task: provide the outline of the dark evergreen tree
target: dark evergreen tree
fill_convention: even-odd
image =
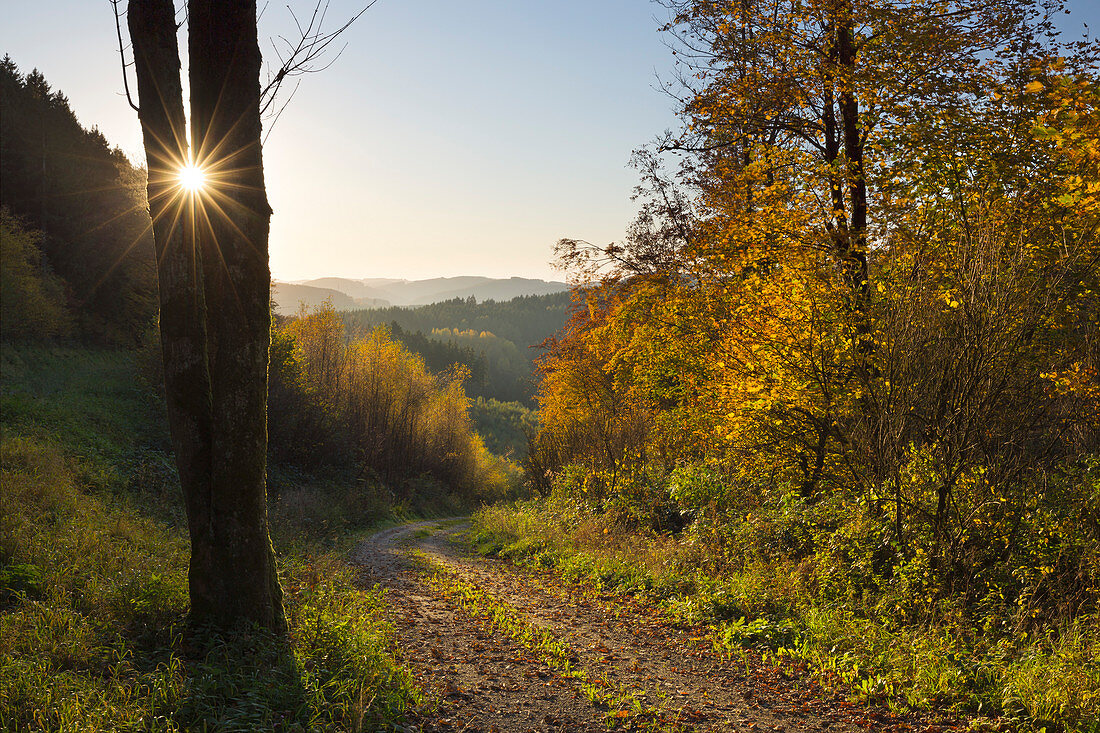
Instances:
[[[81,127],[62,92],[54,90],[37,69],[23,76],[10,56],[0,61],[0,157],[3,161],[3,174],[0,178],[0,202],[32,228],[43,231],[40,245],[48,267],[65,281],[67,301],[77,319],[79,335],[98,341],[134,345],[156,313],[154,266],[148,216],[143,196],[144,173],[133,166],[117,148],[112,149],[100,131]]]

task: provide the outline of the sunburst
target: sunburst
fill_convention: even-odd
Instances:
[[[204,169],[194,164],[186,164],[179,169],[178,180],[181,187],[191,193],[199,193],[205,188],[207,181],[207,176]]]

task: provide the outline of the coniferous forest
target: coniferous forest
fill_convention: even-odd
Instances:
[[[393,336],[425,359],[433,371],[440,371],[456,363],[466,366],[470,373],[465,384],[469,396],[508,402],[520,402],[532,408],[535,386],[533,377],[534,363],[540,353],[539,347],[561,329],[567,319],[572,297],[569,292],[559,294],[522,296],[504,302],[454,299],[414,308],[395,307],[347,312],[340,314],[350,329],[364,332],[388,324]]]
[[[1100,45],[1059,37],[1054,19],[1063,3],[895,0],[657,0],[676,77],[661,82],[680,124],[634,152],[636,218],[612,244],[563,237],[554,248],[555,264],[575,282],[569,293],[339,312],[329,304],[260,320],[261,376],[234,374],[219,332],[232,317],[218,278],[234,277],[209,268],[210,232],[190,233],[197,248],[172,255],[181,235],[156,212],[191,212],[218,196],[219,179],[182,195],[176,170],[151,154],[145,169],[78,122],[64,94],[6,56],[0,66],[0,236],[2,240],[0,534],[0,730],[436,731],[760,730],[1100,732]],[[172,4],[156,0],[130,16],[139,80],[179,74],[139,52],[158,33],[176,33]],[[260,455],[245,452],[229,428],[247,406],[232,380],[263,389],[262,412]],[[271,576],[215,566],[210,557],[238,557],[240,528],[257,527]],[[256,583],[274,600],[261,614],[209,605],[219,589],[254,591]],[[246,463],[263,480],[256,501],[218,487]],[[221,123],[195,86],[192,115],[213,130]],[[267,239],[241,235],[257,218],[238,215],[233,232],[266,257]],[[232,83],[233,69],[197,71],[199,81]],[[164,265],[189,255],[194,282]],[[145,85],[142,123],[156,125]],[[199,22],[199,43],[221,32]],[[166,141],[146,134],[147,154]]]
[[[148,214],[144,204],[145,175],[97,131],[80,127],[62,91],[52,89],[48,81],[36,70],[23,76],[10,56],[0,61],[0,82],[5,110],[0,126],[0,154],[4,159],[0,190],[4,208],[5,246],[4,255],[5,333],[74,332],[84,339],[106,344],[135,345],[155,321],[156,283]],[[27,289],[41,294],[30,307],[21,295]]]

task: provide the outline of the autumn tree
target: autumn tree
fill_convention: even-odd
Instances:
[[[583,430],[627,428],[627,414],[645,414],[644,452],[668,472],[693,461],[718,469],[734,494],[762,501],[789,493],[808,505],[857,511],[904,560],[923,557],[940,594],[964,587],[1019,548],[1018,527],[1047,500],[1034,487],[1095,448],[1096,257],[1094,100],[1096,48],[1047,38],[1049,15],[1032,3],[821,2],[687,2],[670,4],[684,73],[683,133],[663,139],[661,147],[685,161],[678,181],[647,163],[643,210],[624,242],[598,248],[567,239],[562,250],[568,267],[599,280],[607,307],[556,343],[545,364],[541,397],[546,415],[568,415]],[[632,407],[615,415],[578,409],[606,392]],[[570,455],[585,461],[600,444],[593,441]],[[546,420],[545,445],[551,447],[553,420]],[[535,455],[555,464],[551,450]]]
[[[618,477],[627,467],[631,453],[643,445],[648,432],[644,415],[640,415],[624,389],[627,384],[617,378],[608,360],[617,350],[608,329],[609,319],[622,303],[617,284],[609,283],[601,287],[591,287],[577,298],[573,314],[560,337],[552,337],[543,344],[547,351],[539,364],[541,382],[538,396],[542,428],[529,455],[529,471],[536,488],[543,493],[549,492],[551,475],[567,463],[577,463],[607,478],[606,484],[588,498],[598,501],[615,491]]]
[[[860,620],[843,632],[860,643],[868,628],[890,628],[884,639],[916,640],[931,627],[950,661],[996,647],[1014,670],[1094,632],[1100,584],[1100,363],[1100,115],[1096,44],[1065,45],[1045,36],[1047,3],[701,0],[675,4],[673,21],[686,61],[683,133],[661,141],[685,162],[676,195],[663,176],[648,175],[652,195],[625,241],[598,248],[568,240],[563,251],[573,272],[595,277],[578,290],[592,299],[545,359],[539,396],[545,418],[531,466],[551,485],[542,518],[557,524],[577,545],[614,553],[624,524],[637,533],[656,498],[681,511],[682,522],[650,526],[676,532],[680,566],[737,596],[731,616],[746,613],[747,585],[764,577],[776,609],[802,604],[827,610],[823,649],[836,640],[841,616]],[[610,494],[597,492],[603,436],[626,430],[637,413],[644,416],[640,448]],[[1034,719],[1095,720],[1048,687],[1028,709]],[[559,435],[585,436],[555,455]],[[1003,713],[1024,709],[1005,693]],[[1012,689],[1007,671],[990,689]],[[1095,658],[1085,641],[1076,665]],[[630,410],[602,408],[608,395]]]
[[[673,19],[665,28],[677,39],[685,133],[665,141],[663,147],[699,155],[698,182],[720,208],[734,204],[755,211],[762,207],[754,195],[795,168],[803,185],[813,185],[816,222],[850,288],[864,295],[868,286],[869,179],[884,162],[883,139],[921,110],[946,111],[965,106],[979,90],[974,83],[982,74],[982,56],[1028,44],[1031,3],[1024,0],[992,4],[976,0],[949,2],[878,0],[814,0],[808,3],[785,0],[670,0],[667,4]]]
[[[1011,60],[1042,52],[1039,37],[1051,27],[1030,2],[918,2],[827,0],[803,2],[737,0],[728,2],[672,2],[669,30],[677,39],[683,73],[684,134],[665,140],[662,147],[691,156],[688,183],[699,191],[697,235],[685,259],[696,263],[693,288],[728,306],[714,315],[728,336],[714,356],[727,372],[718,380],[724,387],[708,401],[731,420],[725,435],[741,435],[745,453],[757,457],[766,443],[793,462],[807,497],[814,495],[822,479],[854,480],[851,461],[840,475],[829,469],[861,433],[878,428],[865,420],[880,381],[874,353],[875,260],[898,224],[895,191],[913,192],[928,154],[958,154],[962,146],[928,132],[937,119],[967,120],[978,114]]]
[[[862,438],[861,459],[894,495],[896,535],[931,528],[931,557],[954,584],[967,585],[979,557],[1009,554],[1019,539],[1003,528],[1017,525],[1035,502],[1034,477],[1058,471],[1097,447],[1096,357],[1097,265],[1096,213],[1088,192],[1095,189],[1095,136],[1082,132],[1094,124],[1095,76],[1071,68],[1083,59],[1035,56],[1007,66],[990,90],[989,101],[963,116],[943,115],[925,120],[924,138],[930,141],[918,169],[903,172],[913,181],[909,203],[894,205],[889,239],[879,258],[880,279],[875,322],[880,383],[867,385],[872,400],[865,416],[871,428]]]
[[[299,391],[323,415],[321,420],[298,418],[300,430],[314,430],[314,435],[298,435],[293,442],[314,445],[317,452],[337,444],[345,450],[348,462],[357,465],[361,480],[377,477],[407,500],[415,495],[417,482],[435,482],[453,495],[468,499],[502,494],[508,481],[505,463],[489,454],[470,423],[469,402],[461,385],[469,373],[458,363],[438,374],[429,373],[424,358],[406,349],[381,325],[369,333],[350,337],[330,301],[315,311],[303,311],[275,331],[273,343],[277,348],[279,375],[283,394],[271,394],[277,410],[290,392]],[[285,425],[273,438],[285,438]]]

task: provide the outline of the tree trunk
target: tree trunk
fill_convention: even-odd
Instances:
[[[830,191],[833,209],[832,235],[845,279],[854,297],[856,310],[862,313],[869,290],[869,278],[866,251],[867,223],[867,197],[858,101],[854,87],[856,64],[853,11],[851,0],[834,0],[829,6],[829,16],[825,29],[830,42],[824,71],[823,116],[825,162],[830,165]],[[839,129],[835,108],[839,108]]]
[[[866,181],[863,162],[863,141],[859,115],[859,106],[854,87],[856,56],[851,3],[844,1],[838,22],[837,33],[838,63],[844,73],[840,98],[840,109],[842,122],[851,215],[845,254],[847,259],[846,268],[850,286],[858,295],[858,301],[861,311],[869,291],[869,279],[866,249],[867,227],[867,200]]]
[[[188,161],[174,10],[171,0],[131,0],[128,10],[149,175],[148,192],[156,242],[161,303],[161,328],[169,422],[187,508],[192,550],[189,580],[192,621],[227,626],[246,619],[281,633],[287,628],[268,529],[266,505],[266,424],[267,366],[270,334],[268,248],[270,210],[264,186],[260,140],[259,67],[255,2],[191,2],[189,6],[189,42],[192,127],[196,163],[206,171],[208,183],[202,191],[188,195],[177,184],[178,169]]]
[[[259,78],[261,58],[258,45],[255,1],[190,0],[188,23],[192,136],[196,162],[209,172],[212,182],[197,229],[207,304],[216,317],[207,319],[213,409],[212,438],[219,454],[212,467],[210,537],[200,562],[208,563],[202,614],[227,619],[248,618],[278,630],[286,630],[282,601],[268,529],[266,502],[267,404],[267,373],[270,339],[270,277],[268,261],[268,239],[271,210],[267,200],[262,164]]]

